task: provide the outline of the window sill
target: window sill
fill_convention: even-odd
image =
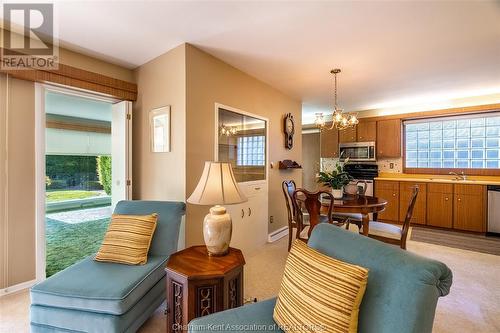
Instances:
[[[451,172],[455,172],[455,173],[459,174],[463,171],[467,176],[500,176],[500,169],[484,169],[462,168],[408,168],[404,167],[402,172],[408,174],[443,175],[447,175]]]

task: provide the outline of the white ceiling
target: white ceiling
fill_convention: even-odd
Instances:
[[[500,93],[500,1],[474,1],[344,2],[314,1],[292,2],[283,1],[267,2],[137,2],[58,1],[57,5],[59,34],[62,46],[132,68],[136,67],[185,42],[191,43],[236,67],[303,101],[305,115],[327,110],[331,104],[332,81],[328,70],[334,67],[343,68],[339,78],[339,104],[348,111],[361,110],[443,98],[453,98],[494,93]]]

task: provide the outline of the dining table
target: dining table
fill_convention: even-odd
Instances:
[[[340,199],[333,199],[333,214],[338,213],[360,214],[361,216],[362,228],[361,233],[366,236],[368,236],[369,232],[370,213],[374,214],[374,220],[377,220],[376,216],[385,209],[387,202],[385,199],[366,195],[345,195]],[[324,213],[328,212],[331,200],[327,198],[323,198],[321,201],[321,212]]]

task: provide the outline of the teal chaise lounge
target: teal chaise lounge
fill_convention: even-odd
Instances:
[[[142,201],[121,201],[116,205],[115,214],[142,215],[159,213],[158,224],[150,247],[147,265],[130,265],[96,262],[91,256],[71,266],[31,288],[31,332],[135,332],[165,299],[165,275],[164,268],[169,255],[177,251],[178,239],[181,219],[185,212],[185,204],[181,202]]]
[[[423,333],[432,332],[433,323],[438,297],[448,295],[452,282],[452,273],[446,265],[440,262],[422,257],[400,249],[328,224],[319,224],[314,229],[308,244],[313,248],[325,254],[343,261],[370,268],[367,288],[360,309],[358,330],[362,333]],[[273,311],[276,299],[271,299],[238,308],[195,319],[189,323],[189,332],[193,333],[227,331],[282,332],[273,319]]]

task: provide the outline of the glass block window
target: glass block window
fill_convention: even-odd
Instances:
[[[500,168],[500,112],[490,113],[489,114],[433,118],[422,120],[404,121],[405,145],[405,164],[406,168]]]
[[[238,137],[237,150],[237,166],[265,166],[265,136],[242,136]]]

